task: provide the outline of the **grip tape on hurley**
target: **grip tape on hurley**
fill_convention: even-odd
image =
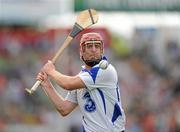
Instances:
[[[70,35],[73,39],[77,34],[83,30],[83,28],[77,23],[75,23],[72,30],[70,34]]]

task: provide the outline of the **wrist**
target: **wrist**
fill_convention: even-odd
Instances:
[[[41,82],[41,85],[44,87],[49,87],[50,85],[50,80],[49,79],[45,79],[45,80]]]
[[[54,70],[49,70],[51,71],[47,72],[48,75],[52,77],[56,72],[55,68]]]
[[[57,70],[54,70],[50,72],[49,77],[51,77],[53,80],[58,81],[60,79],[61,75]]]

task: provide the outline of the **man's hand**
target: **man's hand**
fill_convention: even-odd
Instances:
[[[43,67],[41,71],[45,72],[46,74],[50,75],[55,71],[56,71],[54,64],[53,65],[52,61],[49,60]]]
[[[48,80],[48,76],[44,71],[40,71],[42,72],[39,72],[36,78],[38,80],[42,81],[41,84],[44,88],[45,87],[49,85],[50,83],[49,78]]]

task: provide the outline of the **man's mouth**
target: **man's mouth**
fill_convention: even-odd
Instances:
[[[91,59],[89,60],[94,60],[99,58],[95,56],[93,56],[89,58]]]

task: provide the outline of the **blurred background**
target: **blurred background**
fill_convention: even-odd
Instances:
[[[23,90],[27,87],[31,87],[35,82],[35,78],[41,67],[51,58],[61,45],[69,33],[76,19],[78,12],[90,8],[95,8],[99,13],[99,20],[97,24],[82,32],[87,32],[94,31],[98,32],[103,36],[105,45],[105,53],[108,59],[117,69],[119,78],[122,103],[127,117],[126,132],[180,132],[180,35],[180,0],[0,0],[0,132],[81,132],[81,115],[78,109],[74,110],[68,117],[62,117],[55,109],[53,105],[40,87],[33,95],[29,95]],[[82,33],[75,38],[70,46],[66,49],[61,57],[56,64],[58,70],[67,75],[76,75],[81,69],[82,63],[79,58],[79,39]],[[63,90],[56,85],[54,86],[62,96],[66,96],[67,91]]]

